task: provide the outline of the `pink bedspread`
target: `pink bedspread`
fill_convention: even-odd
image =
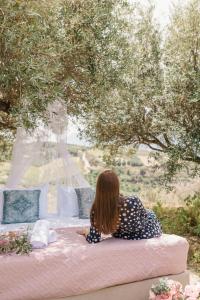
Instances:
[[[68,296],[81,294],[110,286],[137,281],[158,276],[182,273],[186,268],[186,264],[188,248],[188,244],[185,239],[174,235],[164,235],[159,238],[137,241],[131,241],[112,238],[103,241],[97,244],[88,244],[83,237],[76,234],[77,228],[58,229],[59,241],[42,250],[33,251],[30,256],[0,256],[0,300],[35,300],[54,299]]]

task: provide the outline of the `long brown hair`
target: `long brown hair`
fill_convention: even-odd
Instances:
[[[96,193],[94,202],[91,209],[91,222],[94,227],[100,232],[106,234],[112,233],[116,230],[119,212],[119,200],[120,196],[119,191],[119,180],[116,174],[111,170],[106,170],[99,175],[97,180],[96,189]]]

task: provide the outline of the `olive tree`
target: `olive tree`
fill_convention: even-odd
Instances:
[[[89,116],[89,122],[85,123],[87,135],[99,145],[110,148],[114,153],[122,147],[135,147],[142,144],[147,146],[157,154],[163,153],[162,158],[166,163],[169,174],[168,179],[178,171],[182,166],[192,162],[191,168],[197,172],[200,162],[200,4],[198,0],[191,0],[184,6],[176,6],[171,16],[170,22],[163,40],[153,17],[153,11],[152,7],[145,9],[138,8],[133,23],[131,45],[132,56],[129,62],[129,68],[124,78],[124,89],[118,89],[110,91],[107,96],[92,112]]]
[[[59,30],[59,20],[58,16],[59,10],[53,3],[53,1],[14,1],[0,0],[0,19],[1,23],[0,36],[0,132],[2,137],[16,131],[17,126],[24,126],[28,128],[37,124],[39,118],[43,118],[46,109],[49,103],[62,94],[60,83],[56,79],[56,75],[60,67],[59,55],[60,51],[59,46],[59,41],[62,35]]]
[[[124,16],[128,16],[130,8],[127,1],[119,1],[109,0],[105,1],[91,0],[67,0],[15,1],[0,0],[0,19],[1,23],[0,36],[0,129],[1,137],[8,136],[16,130],[17,126],[32,127],[38,125],[40,119],[48,121],[48,105],[53,101],[65,101],[69,115],[81,115],[96,103],[112,88],[120,85],[121,75],[127,67],[127,42],[128,22]]]

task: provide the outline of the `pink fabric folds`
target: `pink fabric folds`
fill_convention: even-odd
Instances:
[[[187,258],[188,244],[184,238],[173,235],[163,235],[159,238],[155,238],[147,240],[134,241],[111,238],[103,241],[97,244],[88,244],[83,236],[77,235],[77,228],[73,228],[57,229],[58,241],[50,245],[45,249],[34,250],[29,256],[0,256],[0,300],[38,300],[53,299],[86,293],[92,291],[115,285],[137,281],[164,275],[177,274],[185,271]]]

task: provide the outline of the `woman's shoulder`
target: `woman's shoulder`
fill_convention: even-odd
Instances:
[[[126,206],[138,206],[139,203],[140,205],[141,201],[138,196],[134,195],[130,195],[132,196],[124,196],[122,202],[123,205]]]

